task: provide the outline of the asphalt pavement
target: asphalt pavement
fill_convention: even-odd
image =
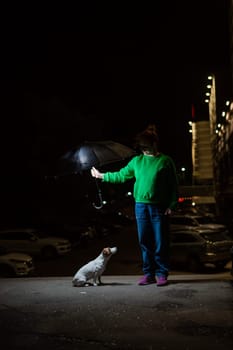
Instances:
[[[104,277],[104,284],[100,286],[78,287],[72,287],[71,277],[38,277],[0,280],[0,314],[1,348],[5,350],[38,350],[43,348],[61,350],[96,349],[161,349],[199,350],[203,349],[224,350],[232,349],[233,343],[233,301],[232,296],[233,288],[231,279],[222,279],[215,275],[179,275],[171,274],[167,287],[158,287],[154,284],[146,286],[137,285],[138,276],[109,275]]]
[[[232,349],[233,343],[233,287],[230,269],[220,272],[208,270],[200,274],[190,273],[182,271],[171,271],[168,286],[158,287],[154,284],[146,286],[140,286],[136,283],[141,275],[141,259],[135,229],[125,226],[114,233],[89,242],[84,246],[77,247],[68,255],[48,262],[42,261],[36,261],[36,269],[35,276],[26,278],[0,278],[0,318],[1,348],[5,350],[38,350],[43,348],[61,350],[96,349],[126,349],[159,350],[168,349],[191,350],[198,349],[225,350]],[[99,286],[79,287],[72,287],[72,278],[77,269],[84,263],[95,257],[103,247],[108,245],[118,245],[118,253],[111,258],[102,279],[103,285]]]

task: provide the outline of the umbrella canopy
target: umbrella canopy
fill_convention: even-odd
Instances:
[[[59,161],[59,165],[57,175],[66,175],[82,173],[82,171],[89,170],[93,167],[101,167],[113,163],[121,161],[128,159],[137,154],[134,150],[124,145],[113,141],[109,140],[107,141],[85,142],[75,149],[68,152],[61,157]],[[98,193],[99,204],[92,203],[96,209],[100,209],[103,207],[104,203],[102,196],[101,190],[98,184],[98,180],[95,179],[96,186]]]
[[[65,174],[69,174],[82,172],[84,170],[88,170],[92,167],[100,167],[112,163],[124,160],[131,157],[137,153],[134,150],[120,143],[109,140],[110,141],[85,142],[77,148],[70,151],[61,157],[58,172]]]

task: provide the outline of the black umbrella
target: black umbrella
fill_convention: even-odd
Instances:
[[[69,151],[64,155],[63,155],[59,161],[59,166],[58,173],[63,174],[81,173],[84,170],[88,170],[93,167],[101,167],[108,164],[113,163],[124,160],[134,155],[135,155],[135,151],[128,147],[124,145],[117,142],[111,141],[99,141],[95,142],[85,142],[77,147],[77,148]]]
[[[58,175],[75,174],[79,173],[86,170],[90,170],[93,166],[98,168],[109,164],[114,163],[128,159],[136,154],[134,150],[120,143],[109,140],[105,141],[85,142],[76,148],[69,151],[60,158],[59,162]],[[98,190],[98,194],[100,202],[100,206],[93,205],[97,208],[102,208],[103,204],[102,195],[100,189],[98,185],[98,181],[96,179],[96,185]]]

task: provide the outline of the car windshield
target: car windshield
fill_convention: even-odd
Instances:
[[[197,220],[199,224],[213,224],[215,223],[213,219],[210,217],[206,216],[202,216],[195,219]]]
[[[227,234],[216,232],[208,232],[206,233],[202,233],[200,234],[206,241],[213,242],[223,241],[231,239],[227,236]]]
[[[48,234],[46,232],[36,231],[32,233],[34,233],[34,235],[35,235],[39,238],[47,238],[48,236]]]

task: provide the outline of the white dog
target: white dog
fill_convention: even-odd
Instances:
[[[105,270],[106,268],[107,263],[111,257],[111,256],[117,252],[117,247],[108,247],[103,249],[100,255],[95,259],[89,262],[80,268],[76,273],[73,278],[72,282],[73,286],[77,287],[81,287],[89,284],[91,284],[87,282],[92,279],[93,281],[93,285],[97,287],[97,279],[99,284],[101,284],[101,276]]]

